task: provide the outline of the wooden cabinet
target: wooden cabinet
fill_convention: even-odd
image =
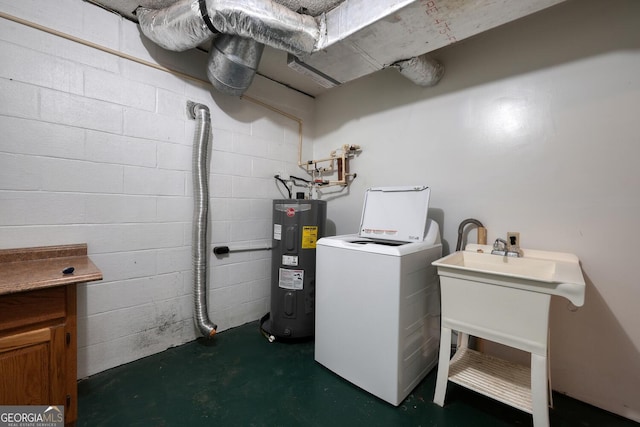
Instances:
[[[41,405],[49,402],[55,405],[62,405],[64,401],[64,385],[60,380],[64,374],[65,351],[63,342],[64,326],[53,326],[20,333],[0,339],[0,369],[3,374],[0,380],[0,399],[4,404],[13,405],[27,404],[32,405]]]
[[[71,421],[77,418],[76,356],[77,352],[76,335],[76,284],[0,296],[0,373],[0,402],[4,405],[63,405],[65,409],[65,420]]]
[[[77,419],[77,297],[76,289],[78,281],[98,280],[102,275],[89,260],[88,266],[98,272],[88,279],[80,274],[66,280],[73,282],[49,287],[42,283],[52,283],[43,281],[36,286],[32,280],[38,276],[33,268],[47,266],[57,276],[62,274],[59,265],[69,265],[70,261],[79,264],[80,258],[65,258],[44,263],[30,260],[26,272],[30,281],[18,280],[18,288],[3,288],[0,280],[0,405],[62,405],[65,409],[65,424],[72,425]],[[14,269],[18,267],[17,263],[2,263],[2,251],[0,251],[0,276],[12,269],[12,274],[16,276]],[[51,262],[60,264],[51,267]],[[7,294],[7,289],[15,290]],[[33,284],[25,286],[25,282]]]

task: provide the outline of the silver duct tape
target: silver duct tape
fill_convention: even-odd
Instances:
[[[263,44],[300,56],[312,53],[321,36],[320,26],[314,17],[296,13],[284,6],[269,0],[209,0],[207,9],[213,25],[222,33],[231,34],[253,39]]]
[[[139,7],[136,11],[140,27],[145,36],[163,48],[173,51],[183,51],[194,48],[212,38],[214,34],[208,29],[200,13],[198,0],[183,0],[163,9],[156,10]]]
[[[397,62],[391,66],[398,69],[401,74],[413,82],[418,85],[427,87],[436,85],[441,79],[444,73],[444,66],[439,62],[425,54],[423,55],[406,60]]]

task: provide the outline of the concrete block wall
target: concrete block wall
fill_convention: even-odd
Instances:
[[[5,18],[0,18],[0,237],[0,248],[10,248],[87,242],[91,258],[103,272],[104,280],[79,287],[79,377],[84,377],[197,338],[192,318],[191,227],[192,220],[191,149],[196,123],[186,115],[186,100],[207,104],[212,112],[212,134],[210,165],[210,249],[217,244],[265,245],[271,242],[271,199],[282,197],[272,176],[279,171],[292,173],[297,170],[298,123],[253,103],[213,92],[209,84],[171,74]],[[0,11],[88,41],[205,80],[205,52],[170,53],[145,40],[135,24],[80,0],[28,0],[22,1],[0,0]],[[219,259],[210,255],[209,314],[221,331],[257,319],[269,310],[270,251],[236,254]],[[257,77],[251,95],[303,118],[311,116],[314,100]]]

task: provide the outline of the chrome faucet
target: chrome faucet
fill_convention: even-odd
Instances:
[[[491,254],[503,256],[514,257],[521,257],[521,252],[518,246],[514,244],[511,244],[505,240],[498,237],[494,242],[493,247]]]
[[[491,254],[503,256],[506,256],[508,248],[508,243],[505,239],[498,238],[494,241],[493,246],[493,248]]]

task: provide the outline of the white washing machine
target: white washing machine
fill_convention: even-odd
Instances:
[[[429,187],[384,187],[367,189],[359,234],[321,238],[317,243],[316,255],[315,360],[342,377],[378,397],[394,405],[398,406],[437,363],[440,329],[440,306],[439,281],[436,270],[430,263],[442,257],[442,248],[438,223],[426,217],[430,192]]]

